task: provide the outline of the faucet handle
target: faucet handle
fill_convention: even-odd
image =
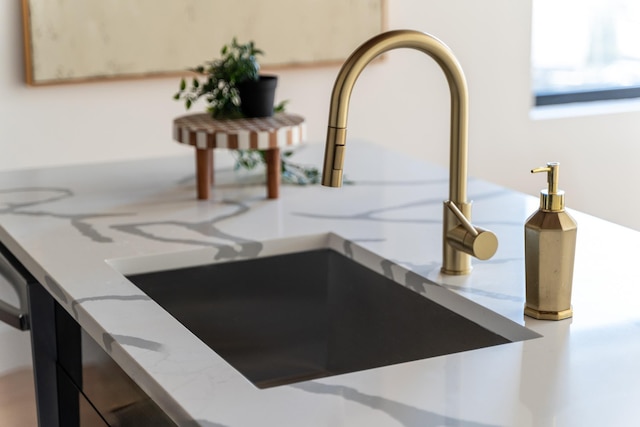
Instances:
[[[460,224],[447,231],[446,238],[448,243],[456,249],[473,256],[481,260],[486,260],[491,258],[497,250],[498,244],[498,240],[495,234],[488,230],[478,227],[473,226],[465,216],[452,201],[449,200],[444,202],[447,207],[455,216],[458,220]]]

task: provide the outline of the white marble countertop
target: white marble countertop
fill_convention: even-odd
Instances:
[[[474,271],[467,277],[440,276],[442,200],[447,196],[447,171],[371,145],[350,141],[344,175],[354,183],[338,190],[315,186],[282,185],[280,200],[265,200],[265,187],[235,173],[228,167],[218,166],[212,201],[196,201],[192,152],[174,158],[0,173],[0,239],[78,322],[178,424],[210,426],[555,426],[629,426],[640,420],[640,294],[635,267],[640,240],[639,233],[571,210],[579,225],[574,282],[574,318],[560,322],[538,321],[523,317],[524,289],[523,222],[537,207],[537,199],[473,179],[468,183],[475,224],[496,232],[501,246],[491,261],[474,261]],[[272,388],[258,389],[133,285],[118,270],[146,259],[189,259],[203,255],[229,259],[255,254],[281,240],[314,244],[332,233],[395,263],[390,268],[398,274],[405,268],[442,285],[438,289],[464,297],[542,335],[535,339]],[[308,145],[294,155],[295,160],[320,166],[323,146]]]

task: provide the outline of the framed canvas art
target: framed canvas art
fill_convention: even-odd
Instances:
[[[266,53],[260,59],[261,64],[268,66],[333,63],[344,60],[359,43],[384,30],[385,0],[243,0],[239,1],[207,0],[23,0],[24,35],[27,83],[35,85],[114,78],[122,78],[181,73],[193,66],[218,57],[221,47],[235,36],[241,42],[252,40]]]

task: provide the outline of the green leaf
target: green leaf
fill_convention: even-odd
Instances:
[[[199,87],[200,83],[198,79],[194,78],[193,77],[192,86],[197,89]]]
[[[180,84],[180,91],[184,91],[186,87],[186,80],[183,78],[182,77]]]
[[[180,98],[180,94],[179,92],[175,94],[174,93],[173,99],[175,100],[179,100]]]
[[[289,100],[284,100],[274,106],[274,113],[280,113],[285,112],[286,106],[288,104]]]
[[[189,110],[192,104],[192,100],[191,99],[187,99],[185,103],[185,106],[187,110]]]

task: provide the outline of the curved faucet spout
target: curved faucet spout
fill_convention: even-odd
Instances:
[[[449,199],[457,203],[466,203],[468,132],[468,93],[466,81],[462,68],[450,49],[438,39],[428,34],[412,30],[396,30],[380,34],[361,45],[344,63],[336,79],[333,89],[329,115],[327,143],[327,149],[332,148],[331,153],[327,153],[332,161],[325,165],[323,176],[323,185],[332,186],[340,186],[342,173],[343,152],[345,143],[349,104],[352,90],[359,75],[372,60],[385,52],[399,48],[413,48],[429,55],[440,65],[447,79],[451,93],[450,154],[450,186]]]
[[[438,39],[426,33],[410,30],[396,30],[383,33],[370,39],[353,52],[343,65],[336,79],[332,94],[329,117],[322,182],[326,186],[339,187],[342,183],[342,174],[346,141],[346,133],[349,104],[352,90],[359,75],[370,62],[382,53],[399,48],[410,48],[418,50],[432,57],[442,69],[448,82],[451,98],[449,200],[445,203],[443,225],[443,272],[449,274],[467,274],[471,269],[469,254],[484,259],[492,257],[497,248],[497,240],[494,234],[485,230],[473,228],[469,222],[471,205],[467,200],[468,116],[468,89],[462,68],[450,49]]]

